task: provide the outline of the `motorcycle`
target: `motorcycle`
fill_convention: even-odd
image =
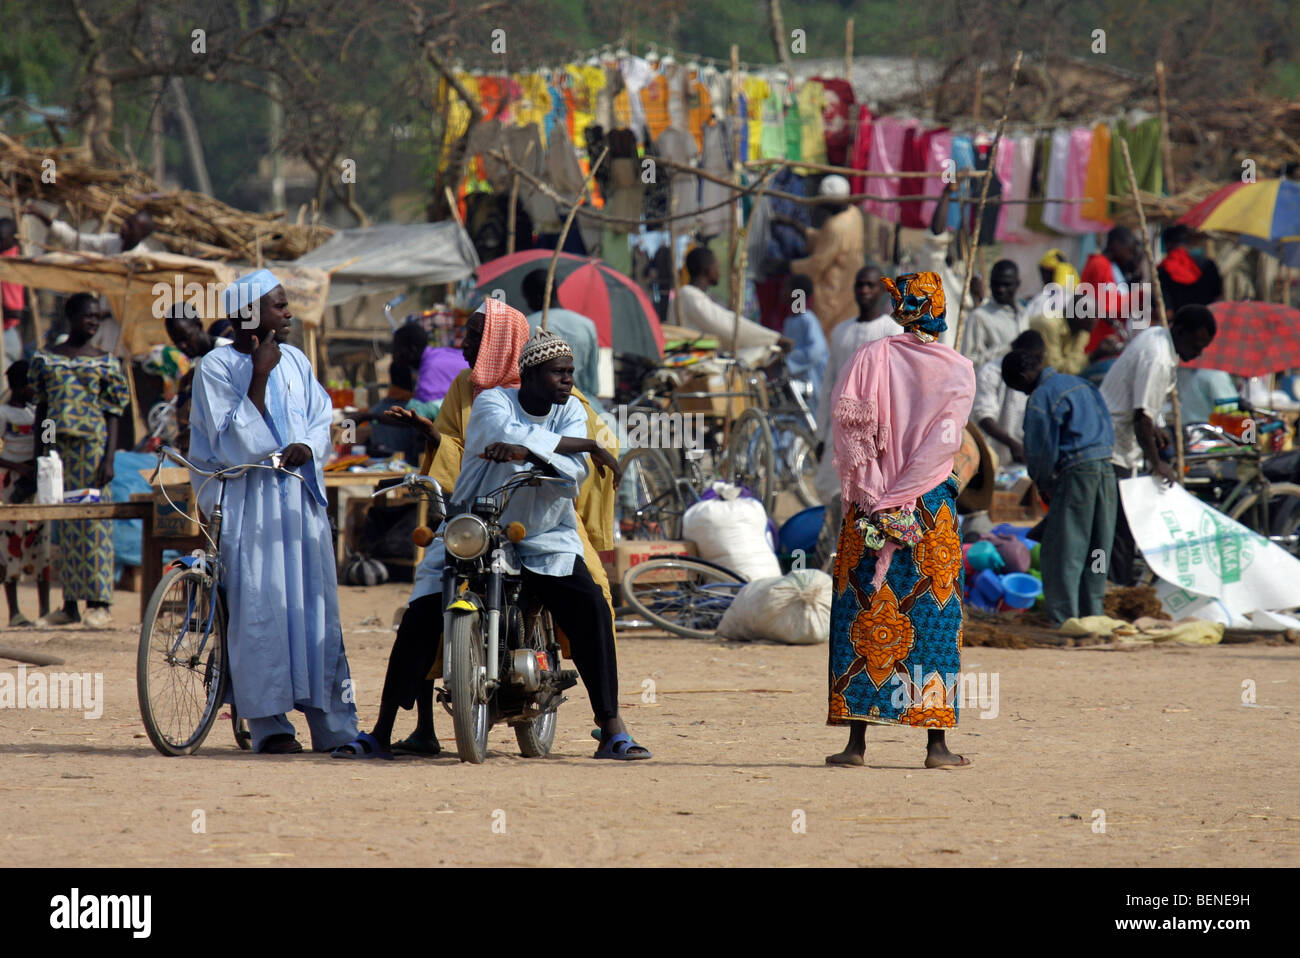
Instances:
[[[558,707],[568,699],[563,693],[578,682],[578,672],[561,668],[561,651],[551,618],[538,597],[527,592],[514,547],[528,532],[519,521],[500,526],[500,519],[517,489],[559,479],[533,469],[513,475],[505,484],[453,510],[441,533],[446,551],[442,585],[444,615],[442,685],[434,688],[437,699],[452,716],[459,758],[475,765],[485,761],[488,731],[503,721],[513,728],[523,757],[545,757],[554,744]],[[400,485],[430,500],[430,517],[434,528],[447,517],[444,493],[435,478],[410,474]],[[424,525],[414,532],[414,543],[425,548],[435,539],[434,529]],[[392,485],[373,494],[377,497],[400,487]]]

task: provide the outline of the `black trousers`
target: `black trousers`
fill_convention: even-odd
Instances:
[[[554,622],[568,636],[571,655],[589,695],[597,724],[617,716],[617,667],[613,626],[608,605],[581,557],[576,557],[573,572],[565,577],[542,575],[523,568],[524,586],[549,609]],[[405,612],[389,658],[381,700],[383,705],[411,709],[422,684],[434,664],[441,646],[443,630],[443,598],[441,592],[414,599]]]
[[[1123,586],[1135,586],[1137,582],[1137,551],[1134,538],[1121,499],[1116,514],[1116,521],[1109,565],[1109,578],[1111,582]],[[1117,482],[1136,476],[1138,471],[1112,463]]]

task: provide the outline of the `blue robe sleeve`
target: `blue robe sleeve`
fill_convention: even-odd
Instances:
[[[333,419],[333,407],[329,395],[314,375],[305,354],[298,353],[300,374],[306,400],[305,421],[306,433],[303,437],[294,436],[292,441],[307,444],[312,452],[311,471],[303,475],[321,507],[327,504],[323,469],[332,451],[331,430]]]
[[[212,463],[223,467],[264,460],[279,449],[280,445],[262,414],[247,396],[247,382],[241,386],[232,379],[232,367],[218,361],[199,362],[193,390],[191,410],[191,430],[202,435],[207,448],[199,453]]]

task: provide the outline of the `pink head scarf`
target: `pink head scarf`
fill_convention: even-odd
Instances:
[[[479,311],[484,312],[484,330],[478,355],[469,379],[475,388],[475,396],[487,389],[501,387],[519,387],[521,382],[518,366],[519,357],[530,336],[530,328],[524,314],[494,297],[488,297]]]
[[[845,507],[852,503],[868,514],[895,509],[913,510],[919,497],[937,486],[952,470],[954,456],[961,447],[963,430],[970,414],[975,391],[973,363],[949,347],[937,342],[924,342],[908,332],[867,343],[859,349],[840,376],[834,391],[833,421],[834,465],[840,476]],[[882,583],[897,543],[890,541],[881,549],[876,566],[875,587]]]

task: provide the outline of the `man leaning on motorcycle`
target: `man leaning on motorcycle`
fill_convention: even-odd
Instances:
[[[587,436],[587,415],[572,393],[574,367],[572,350],[562,338],[541,329],[519,354],[520,388],[491,388],[477,396],[465,439],[465,454],[455,488],[457,501],[470,502],[524,470],[535,469],[569,481],[544,483],[528,497],[515,497],[528,514],[519,516],[527,533],[516,546],[526,587],[546,605],[556,625],[568,636],[572,656],[590,698],[602,740],[594,758],[625,760],[649,759],[652,753],[632,740],[618,711],[617,663],[610,609],[584,562],[574,501],[587,469],[588,454],[599,471],[619,468],[613,455]],[[443,621],[442,585],[445,550],[438,539],[417,568],[414,588],[389,659],[378,720],[372,730],[333,752],[339,758],[391,758],[391,732],[398,708],[411,709],[422,681],[432,668],[442,643]]]

